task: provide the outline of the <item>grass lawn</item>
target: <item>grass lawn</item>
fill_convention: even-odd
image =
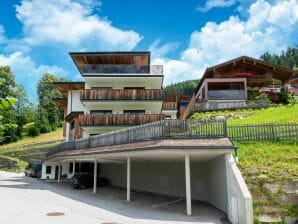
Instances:
[[[282,195],[282,186],[288,183],[297,182],[298,180],[298,141],[277,141],[275,142],[234,142],[239,148],[238,154],[239,156],[239,165],[241,172],[243,175],[253,198],[255,223],[259,223],[257,220],[258,214],[267,213],[266,207],[278,208],[274,213],[276,215],[296,217],[298,216],[298,207],[279,201],[279,199]],[[273,193],[267,190],[266,184],[278,184],[279,188],[278,193]]]
[[[195,113],[189,118],[193,119],[212,118],[221,115],[225,116],[228,120],[229,125],[247,124],[266,123],[298,123],[298,104],[291,106],[282,106],[272,107],[264,109],[253,109],[231,110],[218,111],[206,112],[201,112]]]
[[[38,135],[40,136],[32,137],[25,134],[24,134],[22,139],[16,142],[15,142],[0,146],[0,156],[9,157],[15,159],[19,162],[19,168],[14,169],[10,169],[7,171],[18,172],[26,167],[27,163],[26,159],[22,156],[26,154],[27,154],[43,152],[47,151],[49,147],[50,147],[59,143],[64,139],[62,133],[63,135],[63,128],[59,128],[55,131],[48,133]],[[28,129],[31,125],[32,124],[28,124],[24,129]]]
[[[41,145],[45,143],[59,141],[63,140],[64,138],[62,134],[63,134],[63,128],[59,128],[54,131],[47,133],[45,133],[35,137],[27,136],[25,136],[20,140],[19,141],[3,145],[0,146],[0,152],[6,150],[4,151],[11,150],[15,150],[22,147],[26,146],[30,147],[32,145]]]

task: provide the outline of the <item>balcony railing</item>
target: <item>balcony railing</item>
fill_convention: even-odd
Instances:
[[[81,100],[163,100],[164,98],[164,91],[160,89],[103,89],[95,90],[97,89],[92,89],[90,90],[81,90],[80,95]]]
[[[212,102],[198,103],[194,105],[193,110],[195,112],[200,111],[204,111],[223,110],[232,109],[251,108],[264,108],[268,107],[268,101],[266,100],[249,100],[247,101],[239,101],[219,102]]]
[[[177,110],[178,109],[177,106],[177,102],[164,102],[162,108],[162,110]]]
[[[47,157],[60,152],[72,150],[94,148],[100,147],[109,146],[139,142],[150,140],[169,139],[178,139],[193,138],[197,139],[216,138],[227,137],[227,126],[225,120],[217,121],[188,120],[187,120],[162,120],[154,122],[127,128],[115,131],[94,136],[84,139],[62,143],[51,148],[47,153]]]
[[[105,115],[79,115],[79,118],[80,126],[84,127],[97,126],[115,126],[134,125],[139,125],[157,121],[164,119],[164,115],[160,114],[107,114]]]
[[[84,65],[83,68],[83,73],[106,74],[142,74],[159,75],[163,75],[163,66],[161,65],[123,65],[103,64],[95,64],[91,65]]]
[[[217,100],[225,100],[223,99],[229,100],[246,99],[246,94],[245,90],[208,90],[208,99]]]

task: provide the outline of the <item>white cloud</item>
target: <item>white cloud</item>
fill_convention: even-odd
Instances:
[[[0,54],[0,66],[10,66],[12,70],[16,76],[16,80],[20,83],[24,85],[27,90],[30,93],[31,97],[35,97],[36,87],[36,85],[38,81],[44,73],[52,73],[57,75],[61,77],[62,76],[66,76],[67,72],[61,68],[54,66],[41,65],[37,66],[33,60],[30,57],[26,56],[21,52],[16,52],[8,55]]]
[[[151,51],[151,57],[152,59],[164,57],[169,53],[176,50],[179,46],[180,44],[177,42],[167,43],[163,45],[160,45],[161,40],[160,39],[156,39],[149,47],[148,50]]]
[[[22,0],[20,5],[16,6],[17,17],[23,25],[24,38],[20,41],[30,46],[47,45],[58,46],[62,44],[69,47],[73,50],[116,50],[130,50],[134,48],[143,37],[139,34],[130,30],[122,30],[113,26],[110,21],[99,17],[93,13],[93,8],[94,4],[98,5],[98,1],[90,0],[81,0],[77,1],[67,0]]]
[[[258,0],[249,7],[247,20],[242,20],[236,16],[232,16],[227,20],[220,23],[208,22],[198,31],[193,32],[190,38],[189,44],[186,50],[182,52],[179,60],[172,60],[165,58],[155,60],[155,62],[164,62],[165,70],[165,85],[174,82],[171,80],[180,81],[188,79],[200,78],[205,68],[242,55],[246,55],[254,57],[258,57],[267,51],[273,53],[279,53],[288,46],[292,45],[296,37],[296,44],[297,44],[298,22],[298,2],[295,0],[280,0],[273,4],[263,0]]]
[[[5,43],[7,40],[7,38],[5,36],[5,31],[4,27],[0,24],[0,45]]]
[[[219,8],[229,7],[233,5],[238,1],[236,0],[207,0],[204,6],[200,6],[195,10],[199,11],[206,12],[213,8],[214,8],[221,7]]]

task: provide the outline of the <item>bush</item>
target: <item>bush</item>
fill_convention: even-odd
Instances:
[[[40,133],[47,133],[52,131],[51,128],[52,127],[48,125],[44,125],[40,127]]]
[[[36,126],[32,126],[34,127],[30,127],[28,130],[28,135],[31,136],[38,136],[40,133],[39,127],[38,129]]]

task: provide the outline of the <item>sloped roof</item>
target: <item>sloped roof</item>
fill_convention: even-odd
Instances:
[[[236,65],[240,63],[248,68],[257,69],[263,69],[270,70],[273,74],[273,78],[281,80],[284,83],[288,82],[291,78],[297,71],[281,66],[275,65],[252,57],[246,56],[240,56],[242,57],[235,58],[233,59],[207,68],[204,73],[202,78],[198,84],[197,89],[196,87],[196,92],[198,91],[204,81],[205,78],[212,78],[216,70],[219,69],[223,68],[227,66]]]

